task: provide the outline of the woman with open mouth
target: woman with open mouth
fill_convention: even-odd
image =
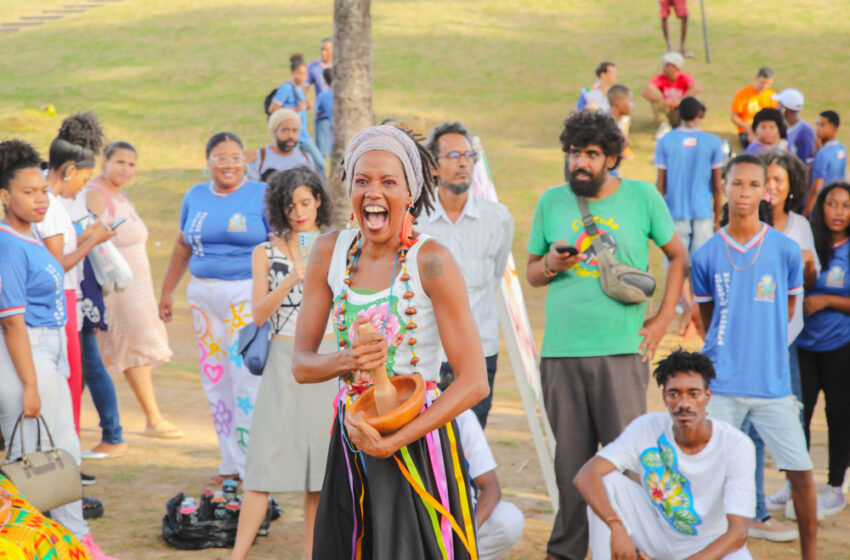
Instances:
[[[361,130],[348,145],[344,160],[344,174],[358,227],[326,234],[315,243],[307,270],[295,341],[293,372],[298,383],[314,383],[339,377],[341,387],[316,522],[313,558],[416,559],[451,557],[458,559],[477,558],[477,547],[468,475],[454,418],[486,396],[488,388],[480,339],[468,302],[461,273],[447,248],[411,229],[415,218],[432,207],[435,162],[428,151],[404,132],[386,125]],[[425,405],[417,417],[390,434],[382,435],[360,416],[346,413],[362,392],[373,383],[371,372],[384,367],[388,376],[420,375],[427,386]],[[331,311],[339,350],[329,354],[317,353],[325,328],[325,319]],[[437,389],[442,347],[456,375],[455,382],[441,395]],[[360,327],[369,323],[375,328],[371,334],[358,334]]]

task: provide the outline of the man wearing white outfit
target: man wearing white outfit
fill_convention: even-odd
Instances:
[[[748,524],[755,511],[754,446],[746,435],[722,421],[706,418],[706,408],[711,396],[709,384],[715,373],[711,360],[701,354],[677,350],[659,363],[654,376],[662,390],[669,413],[649,413],[635,419],[616,440],[606,446],[582,467],[573,482],[587,502],[591,547],[594,560],[622,559],[695,560],[699,559],[748,560],[752,558],[745,546]],[[628,469],[640,476],[640,485],[621,473]]]
[[[496,463],[485,437],[483,430],[474,412],[470,409],[465,411],[456,418],[461,437],[461,441],[468,464],[469,475],[477,487],[476,518],[478,529],[479,560],[495,560],[507,552],[521,538],[524,527],[524,516],[517,506],[501,499],[501,490],[495,471]]]

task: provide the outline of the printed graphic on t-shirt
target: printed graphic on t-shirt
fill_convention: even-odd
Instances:
[[[837,152],[837,156],[836,156],[838,160],[842,160],[846,158],[846,154],[845,150],[840,150]]]
[[[228,231],[247,231],[247,225],[245,216],[238,212],[232,215],[229,221],[228,226]]]
[[[827,276],[826,283],[827,287],[844,288],[844,280],[845,274],[844,269],[837,265],[833,265],[830,269]]]
[[[640,456],[640,460],[644,468],[643,482],[652,502],[670,525],[677,531],[684,534],[694,536],[698,534],[696,526],[703,522],[694,508],[690,481],[679,472],[676,452],[667,439],[663,432],[657,441],[658,447],[647,448]]]
[[[683,147],[689,148],[693,148],[697,147],[697,139],[694,135],[694,137],[688,137],[683,140]]]
[[[765,275],[761,277],[757,287],[756,301],[761,301],[770,302],[774,301],[776,285],[772,276],[770,275]]]
[[[600,274],[598,268],[598,261],[596,257],[596,253],[592,245],[593,236],[589,235],[584,228],[582,221],[577,219],[573,222],[572,226],[574,231],[581,231],[574,242],[574,246],[582,253],[588,256],[585,262],[580,262],[573,266],[572,270],[580,276],[594,278],[598,278]],[[594,220],[597,226],[598,234],[603,244],[612,254],[616,256],[618,247],[618,243],[612,231],[619,229],[619,225],[615,222],[613,217],[604,219],[594,216]]]

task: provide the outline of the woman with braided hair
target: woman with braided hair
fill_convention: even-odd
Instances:
[[[294,344],[293,373],[298,383],[314,383],[339,377],[340,391],[325,476],[317,514],[313,558],[416,559],[451,557],[458,559],[477,558],[477,547],[468,476],[454,418],[488,394],[483,353],[460,270],[448,250],[433,240],[412,230],[415,218],[432,207],[434,179],[429,170],[436,165],[428,151],[404,132],[388,125],[364,129],[349,143],[344,160],[344,175],[359,228],[325,234],[315,243],[308,266]],[[383,366],[389,375],[421,375],[428,390],[422,413],[393,433],[383,436],[361,417],[348,414],[352,404],[372,382],[370,372]],[[325,328],[325,319],[331,311],[339,350],[329,354],[317,353]],[[441,394],[437,391],[442,347],[456,375],[454,383]],[[358,326],[371,322],[377,333],[358,335]]]

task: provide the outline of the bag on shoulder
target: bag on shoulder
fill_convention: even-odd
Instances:
[[[17,420],[7,445],[5,463],[0,470],[5,477],[11,481],[21,495],[41,512],[46,512],[55,508],[81,499],[83,494],[79,468],[69,452],[56,447],[46,421],[40,416],[35,419],[38,434],[36,451],[26,454],[24,432],[24,416],[22,412]],[[10,460],[16,435],[20,430],[21,456],[14,460]],[[42,426],[47,435],[50,447],[43,450],[41,436]]]
[[[585,197],[576,196],[582,216],[583,226],[590,237],[597,261],[600,274],[600,282],[603,292],[613,299],[625,304],[634,304],[647,302],[652,296],[655,290],[656,282],[652,275],[647,272],[619,262],[603,243],[599,235],[599,231],[590,212]]]
[[[270,115],[270,108],[273,102],[275,94],[279,88],[275,87],[270,91],[264,99],[263,104],[264,110],[267,116]]]
[[[238,340],[238,352],[243,358],[244,364],[253,375],[262,375],[268,356],[270,340],[270,322],[267,321],[258,327],[254,322],[250,322],[239,331]]]

